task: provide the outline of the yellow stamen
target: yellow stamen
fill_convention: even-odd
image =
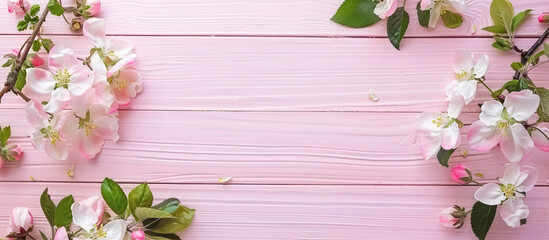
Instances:
[[[88,136],[98,127],[92,122],[94,121],[87,121],[83,123],[86,136]]]
[[[497,128],[501,130],[502,137],[503,136],[509,136],[509,122],[506,120],[501,120],[497,122]]]
[[[56,129],[49,129],[45,135],[45,137],[49,139],[51,143],[52,144],[56,144],[56,142],[60,140],[60,135],[58,130]]]
[[[515,185],[508,183],[510,184],[505,185],[501,184],[500,186],[501,190],[504,194],[507,199],[509,199],[511,197],[516,195],[515,192],[516,192]]]
[[[56,82],[56,87],[62,87],[67,88],[67,84],[70,82],[70,78],[71,76],[68,71],[67,69],[62,69],[57,71],[55,76],[53,77]]]

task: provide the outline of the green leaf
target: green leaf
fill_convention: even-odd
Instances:
[[[361,28],[369,26],[374,24],[381,20],[373,11],[376,6],[377,2],[370,0],[345,0],[331,19],[333,21],[342,25],[355,28]]]
[[[549,58],[549,45],[545,43],[543,43],[544,48],[543,51],[545,55]]]
[[[36,4],[32,6],[29,12],[29,13],[31,16],[35,16],[40,10],[40,5]]]
[[[511,44],[507,39],[500,37],[495,37],[496,42],[493,43],[492,46],[497,49],[505,51],[508,51],[512,49],[512,45]]]
[[[145,233],[148,239],[155,240],[181,240],[181,239],[178,235],[174,234],[161,234],[150,231],[146,231]]]
[[[18,22],[17,26],[17,30],[19,31],[23,31],[27,29],[28,28],[28,24],[30,23],[26,22],[28,21],[22,20]]]
[[[531,11],[533,11],[532,9],[528,9],[526,10],[521,12],[514,16],[514,17],[512,20],[512,27],[511,31],[514,33],[520,25],[526,18]]]
[[[35,53],[36,52],[40,51],[41,47],[42,46],[40,41],[38,40],[34,40],[32,45],[32,49]]]
[[[57,0],[50,0],[47,5],[47,6],[52,14],[57,16],[61,16],[64,12],[65,11],[64,9]]]
[[[493,0],[490,7],[490,15],[493,21],[495,26],[501,26],[505,28],[507,33],[510,34],[512,33],[512,23],[514,15],[514,9],[512,5],[509,1],[505,0]]]
[[[523,68],[525,66],[520,62],[515,62],[511,63],[511,66],[513,70],[517,71]]]
[[[40,200],[40,204],[43,212],[46,218],[51,226],[54,226],[54,219],[56,208],[56,206],[51,199],[50,195],[48,193],[48,188],[46,188],[42,194]]]
[[[58,227],[66,227],[70,225],[72,221],[73,217],[71,207],[74,202],[74,199],[72,195],[71,195],[62,199],[57,206],[55,211],[54,218],[54,225]]]
[[[49,240],[45,234],[41,231],[39,231],[41,236],[42,240]]]
[[[46,51],[47,52],[49,53],[50,51],[54,46],[54,45],[51,39],[42,39],[42,45]]]
[[[549,122],[549,90],[546,89],[542,87],[537,87],[534,92],[539,95],[540,99],[540,103],[538,107],[537,112],[539,117],[542,122]]]
[[[115,182],[111,179],[105,178],[101,186],[101,193],[105,201],[112,211],[118,215],[124,214],[127,208],[128,203],[127,198],[124,192],[120,186]]]
[[[506,30],[505,27],[501,26],[487,26],[489,27],[485,27],[481,29],[492,33],[499,34],[506,34]]]
[[[534,63],[534,65],[538,63],[537,62],[541,56],[545,54],[545,50],[543,50],[533,55],[528,58],[527,63]],[[544,47],[545,49],[545,46]]]
[[[459,27],[463,23],[463,19],[461,15],[460,14],[445,10],[441,15],[441,18],[444,23],[446,27],[453,29]]]
[[[395,13],[388,18],[387,25],[387,31],[388,37],[391,43],[395,48],[399,50],[401,41],[408,27],[409,23],[409,15],[404,9],[404,7],[400,7],[396,9]]]
[[[156,205],[155,204],[152,208],[167,212],[171,214],[175,212],[179,207],[181,203],[177,198],[169,198]],[[146,219],[143,221],[143,225],[148,227],[148,229],[152,229],[156,227],[159,223],[159,219]]]
[[[130,192],[128,196],[129,208],[130,212],[136,217],[135,209],[141,207],[145,207],[149,208],[152,206],[153,200],[153,195],[147,183],[144,183],[136,187]],[[140,216],[139,219],[141,219]]]
[[[15,82],[14,87],[20,91],[21,91],[26,84],[26,75],[27,77],[26,69],[24,68],[19,71],[19,72],[16,83]]]
[[[447,150],[441,147],[438,152],[437,154],[437,158],[440,164],[441,165],[445,167],[449,167],[448,160],[449,162],[450,157],[455,151],[457,149],[453,149]]]
[[[15,63],[15,60],[11,58],[7,60],[2,66],[4,68],[5,68],[9,67]]]
[[[135,214],[136,220],[147,219],[173,219],[178,218],[167,212],[159,210],[153,208],[143,207],[139,207],[135,209]]]
[[[427,28],[429,27],[430,14],[430,10],[421,10],[421,2],[423,1],[419,1],[416,7],[418,19],[419,24],[424,27]],[[425,0],[428,1],[430,0]]]
[[[11,134],[11,127],[9,126],[7,126],[2,129],[0,126],[0,142],[2,146],[8,145],[7,144],[7,140],[10,138]]]
[[[159,226],[151,231],[158,233],[164,234],[175,233],[179,232],[183,230],[189,226],[194,218],[195,210],[183,206],[179,206],[179,207],[172,215],[178,218],[174,219],[162,219],[158,225]]]
[[[471,216],[471,223],[472,229],[475,234],[479,240],[485,240],[487,234],[491,226],[495,216],[497,208],[497,205],[489,206],[491,205],[486,205],[480,202],[476,202],[473,206]]]

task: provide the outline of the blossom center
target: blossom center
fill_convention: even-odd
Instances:
[[[509,122],[507,120],[503,119],[497,122],[497,128],[500,129],[502,135],[505,136],[509,136]]]
[[[63,87],[65,88],[69,87],[67,86],[70,81],[71,76],[68,70],[66,69],[61,69],[63,70],[58,70],[54,76],[55,77],[53,77],[56,83],[55,88]]]
[[[88,136],[97,128],[97,126],[91,119],[90,112],[88,111],[85,118],[81,118],[77,116],[76,116],[79,120],[79,129],[84,129],[85,135]]]
[[[90,239],[102,239],[107,237],[107,232],[103,230],[103,226],[102,226],[99,228],[98,229],[96,225],[95,228],[95,230],[90,237]]]
[[[510,184],[510,183],[506,185],[502,184],[500,184],[501,191],[503,192],[505,197],[508,199],[511,197],[515,196],[516,188],[514,184]]]
[[[61,136],[58,129],[57,128],[53,128],[50,126],[49,126],[46,128],[41,129],[42,134],[44,134],[44,137],[50,140],[51,144],[57,144],[55,143],[61,140]]]
[[[447,116],[444,114],[437,114],[437,115],[432,121],[433,124],[435,125],[439,128],[445,128],[447,127],[453,122],[451,117]]]

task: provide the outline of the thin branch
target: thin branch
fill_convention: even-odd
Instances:
[[[537,49],[542,45],[544,41],[549,35],[549,27],[538,39],[527,52],[522,52],[521,57],[521,62],[523,65],[526,64],[527,61],[530,56],[534,54]],[[514,76],[513,79],[518,79],[520,78],[522,74],[520,71],[516,71]]]

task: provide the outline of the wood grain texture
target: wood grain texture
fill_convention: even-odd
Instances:
[[[228,2],[223,0],[212,0],[208,1],[200,0],[167,0],[152,4],[149,0],[122,1],[118,0],[103,0],[101,13],[98,17],[104,18],[108,24],[107,34],[117,35],[222,35],[317,36],[329,37],[338,36],[375,36],[386,37],[386,20],[381,21],[372,27],[361,29],[352,29],[333,23],[330,19],[344,0],[237,0]],[[491,0],[467,0],[469,10],[464,15],[464,23],[459,29],[449,29],[444,27],[441,22],[436,29],[426,29],[418,25],[415,7],[419,0],[409,0],[406,4],[406,9],[410,14],[410,26],[405,36],[409,37],[464,36],[487,36],[492,35],[480,29],[492,24],[488,13]],[[547,26],[537,23],[536,17],[539,13],[543,12],[546,0],[515,1],[513,3],[517,12],[527,9],[536,9],[517,33],[521,36],[532,36],[541,34]],[[0,23],[0,34],[17,34],[16,26],[18,19],[12,15],[7,15],[6,4],[0,4]],[[65,22],[60,17],[48,17],[46,33],[65,34],[70,33]],[[48,0],[37,0],[32,2],[44,5]],[[402,48],[409,48],[409,43]]]
[[[66,161],[55,161],[33,149],[27,137],[32,130],[30,125],[24,121],[24,111],[3,109],[0,122],[11,125],[17,143],[24,145],[25,157],[20,163],[6,165],[0,172],[0,181],[30,181],[30,176],[42,181],[61,181],[94,182],[99,181],[105,176],[115,176],[122,181],[142,181],[172,183],[216,183],[219,177],[230,176],[235,183],[256,184],[453,184],[448,171],[440,166],[435,159],[426,161],[419,155],[419,145],[415,143],[416,129],[414,119],[419,114],[407,113],[269,113],[233,112],[123,111],[120,115],[120,141],[116,143],[108,142],[96,160],[81,160],[75,153]],[[490,152],[471,151],[466,159],[457,151],[450,164],[464,163],[474,172],[482,172],[488,181],[502,175],[505,161],[498,148]],[[539,184],[546,185],[549,178],[549,168],[546,163],[547,154],[537,150],[527,163],[540,168]],[[478,117],[470,113],[460,119],[469,124]],[[76,170],[74,178],[69,178],[66,173],[74,165]],[[131,171],[119,171],[128,167]],[[467,146],[463,144],[461,149],[466,150]]]
[[[168,197],[176,196],[186,205],[197,210],[195,221],[181,235],[183,239],[325,239],[351,240],[362,239],[391,240],[398,239],[423,239],[428,240],[451,239],[475,239],[467,221],[463,229],[459,230],[444,228],[437,223],[439,211],[453,204],[458,204],[469,208],[474,202],[472,195],[477,187],[420,187],[398,186],[256,186],[212,185],[192,185],[150,184],[157,202]],[[528,239],[544,239],[549,233],[547,226],[549,222],[547,203],[549,199],[549,188],[544,187],[535,189],[529,193],[526,202],[530,209],[528,224],[518,229],[507,228],[498,213],[487,239],[509,240],[520,239],[528,233]],[[0,198],[0,216],[8,216],[12,208],[18,206],[28,206],[34,215],[37,228],[48,232],[45,218],[40,210],[38,197],[44,189],[44,185],[37,183],[0,183],[0,194],[5,197]],[[55,202],[71,192],[77,201],[99,193],[100,184],[60,183],[47,184]],[[8,217],[1,217],[0,226],[8,226]],[[134,185],[123,185],[127,193]]]
[[[487,77],[488,84],[494,88],[511,79],[514,72],[510,67],[510,63],[519,60],[517,53],[497,51],[491,47],[491,39],[458,39],[454,38],[432,39],[409,39],[407,43],[415,46],[398,53],[385,39],[327,38],[223,38],[193,37],[125,37],[136,45],[140,70],[143,76],[144,90],[129,108],[144,110],[199,110],[232,111],[396,111],[414,112],[446,110],[443,87],[453,78],[453,57],[456,49],[463,48],[475,52],[479,58],[481,53],[487,53],[492,59]],[[82,38],[54,36],[54,42],[72,48],[83,58],[89,51],[90,45]],[[22,41],[25,37],[0,36],[0,52],[7,52]],[[531,72],[530,76],[541,86],[549,86],[549,82],[543,80],[549,71],[545,65]],[[22,108],[23,101],[10,93],[2,102],[0,108]],[[489,98],[488,91],[479,86],[479,95],[476,101],[469,105],[465,112],[478,112],[477,104]],[[368,98],[369,89],[374,89],[381,101],[373,102]],[[518,39],[518,45],[526,47],[533,43],[533,39]],[[0,76],[7,76],[7,69],[1,69]]]

